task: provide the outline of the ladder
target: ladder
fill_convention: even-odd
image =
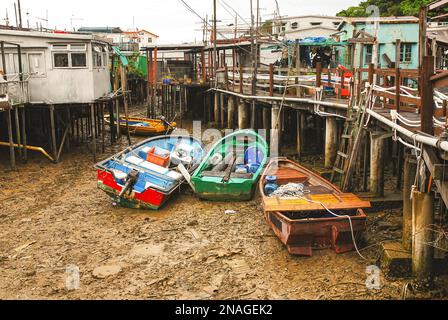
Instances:
[[[345,123],[340,146],[333,169],[331,180],[334,183],[339,176],[340,180],[340,186],[343,191],[349,191],[351,180],[351,176],[358,154],[362,139],[363,128],[366,116],[366,105],[371,96],[363,94],[360,98],[360,106],[356,111],[354,108],[354,97],[350,100],[347,114],[347,118]]]

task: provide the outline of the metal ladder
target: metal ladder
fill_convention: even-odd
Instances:
[[[367,103],[368,97],[364,94],[360,99],[360,106],[356,111],[354,108],[354,99],[350,100],[346,121],[344,125],[344,129],[340,146],[333,169],[331,180],[334,183],[339,176],[340,178],[340,186],[343,191],[347,191],[350,188],[351,176],[361,143],[362,139],[363,126],[365,121],[366,114],[364,105]]]

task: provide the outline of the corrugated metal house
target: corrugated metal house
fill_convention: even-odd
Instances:
[[[67,33],[57,33],[17,30],[0,29],[0,40],[21,45],[22,70],[28,80],[29,88],[29,99],[31,103],[52,105],[61,104],[88,104],[108,94],[111,90],[109,64],[109,44],[92,35],[87,35]],[[18,75],[19,71],[19,62],[17,48],[6,44],[5,49],[5,67],[0,58],[0,69],[5,71],[10,78]]]
[[[409,16],[403,17],[380,17],[378,23],[378,67],[385,68],[390,68],[395,64],[396,48],[396,40],[400,39],[400,67],[406,69],[417,69],[419,62],[418,44],[419,38],[419,29],[418,18]],[[371,18],[345,18],[339,27],[336,36],[340,41],[348,41],[355,49],[346,48],[339,51],[338,62],[347,66],[362,67],[366,67],[373,62],[374,42],[376,33],[374,20]]]

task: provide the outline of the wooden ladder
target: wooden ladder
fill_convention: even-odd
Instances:
[[[364,106],[354,111],[353,105],[355,99],[351,99],[347,113],[347,118],[345,123],[340,146],[333,169],[331,180],[334,183],[337,177],[340,176],[340,186],[343,191],[347,191],[350,187],[351,174],[355,164],[361,142],[362,133],[366,115]],[[366,97],[362,97],[360,105],[366,104],[368,102]]]

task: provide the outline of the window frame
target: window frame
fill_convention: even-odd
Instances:
[[[72,69],[76,70],[81,69],[87,69],[89,68],[87,52],[87,43],[76,43],[66,44],[60,43],[62,44],[52,44],[51,50],[52,62],[52,69]],[[60,67],[56,66],[56,62],[55,57],[56,54],[67,54],[68,58],[68,66]],[[73,62],[72,55],[75,54],[83,54],[85,57],[85,66],[73,66]],[[57,48],[57,46],[63,46],[66,45],[65,49],[61,48]],[[76,48],[76,46],[83,46],[83,48]]]
[[[367,65],[373,63],[373,45],[371,44],[367,44],[365,47],[364,61],[364,65]],[[369,58],[370,56],[370,60]]]
[[[400,63],[405,64],[410,64],[412,63],[413,53],[413,49],[414,43],[407,43],[405,42],[400,44]],[[408,56],[408,59],[405,58]]]

